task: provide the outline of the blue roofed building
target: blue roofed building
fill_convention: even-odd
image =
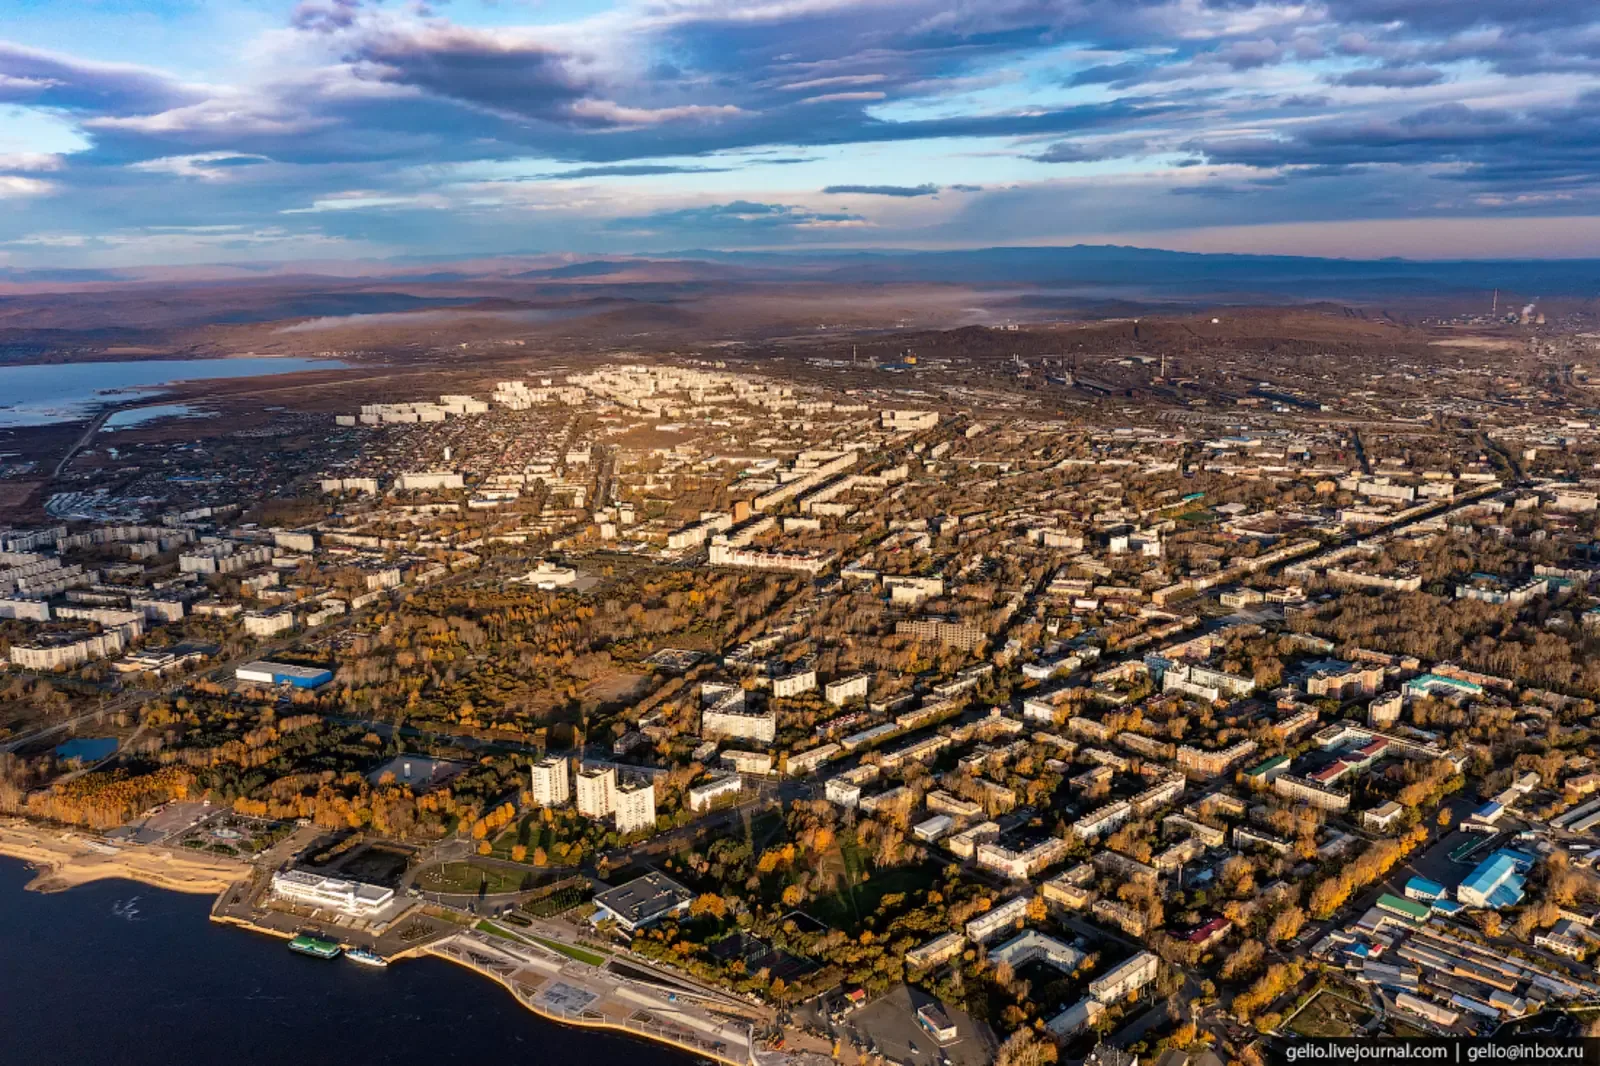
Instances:
[[[1475,811],[1470,817],[1485,824],[1492,825],[1504,814],[1504,807],[1501,803],[1491,800]]]
[[[1419,876],[1414,876],[1408,880],[1404,888],[1404,895],[1410,899],[1426,903],[1430,903],[1445,896],[1448,891],[1444,885]]]
[[[1525,853],[1509,849],[1498,849],[1479,864],[1456,889],[1457,900],[1463,905],[1482,908],[1501,909],[1520,903],[1524,893],[1525,875],[1534,865],[1535,859]]]

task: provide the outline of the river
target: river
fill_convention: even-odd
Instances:
[[[399,961],[384,971],[294,955],[280,940],[207,921],[211,898],[170,893],[123,881],[97,882],[49,895],[22,891],[34,874],[20,861],[0,857],[0,1062],[47,1066],[348,1066],[374,1062],[581,1064],[585,1066],[690,1066],[693,1056],[621,1035],[559,1026],[523,1010],[502,987],[452,964],[433,958]]]
[[[244,357],[227,359],[157,360],[0,366],[0,427],[37,426],[88,419],[98,406],[160,395],[159,386],[184,381],[264,376],[309,370],[342,369],[346,364],[336,360],[290,357]]]

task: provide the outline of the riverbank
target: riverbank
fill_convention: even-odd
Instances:
[[[252,868],[246,863],[228,858],[157,847],[116,847],[69,830],[15,819],[0,820],[0,855],[22,860],[37,870],[27,889],[39,892],[60,892],[82,884],[109,879],[125,879],[167,890],[191,894],[216,895],[251,874]]]
[[[731,1066],[750,1066],[752,1049],[748,1027],[703,1015],[659,989],[633,989],[613,975],[602,977],[596,969],[566,959],[548,958],[526,946],[497,942],[481,933],[461,933],[426,946],[425,953],[461,966],[502,985],[527,1010],[545,1019],[565,1025],[624,1033]]]

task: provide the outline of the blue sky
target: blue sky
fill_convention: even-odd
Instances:
[[[1410,257],[1600,255],[1600,5],[1584,0],[540,0],[82,0],[0,0],[0,268],[532,252],[656,252],[697,248],[926,247],[1109,242],[1201,250]]]

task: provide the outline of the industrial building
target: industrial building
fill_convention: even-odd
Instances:
[[[333,681],[333,673],[328,669],[267,661],[263,660],[245,664],[235,669],[235,677],[237,681],[271,685],[287,685],[298,688],[312,690]]]
[[[1533,866],[1535,861],[1531,855],[1509,849],[1498,849],[1479,864],[1456,889],[1456,900],[1465,906],[1498,909],[1516,905],[1523,898],[1525,875]]]

